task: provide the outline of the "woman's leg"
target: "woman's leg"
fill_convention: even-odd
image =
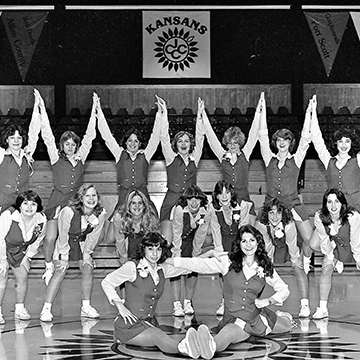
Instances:
[[[250,337],[250,335],[243,330],[240,326],[233,324],[227,324],[221,329],[219,333],[214,336],[214,339],[216,343],[216,352],[219,352],[225,350],[230,344],[237,343],[243,341],[244,341]]]
[[[131,345],[142,346],[146,347],[153,346],[157,346],[162,352],[174,354],[179,353],[178,349],[178,345],[179,341],[171,337],[159,328],[154,327],[152,328],[148,328],[138,335],[127,342],[126,344]]]
[[[196,287],[198,280],[198,273],[192,273],[190,274],[185,276],[185,299],[192,300],[196,289]]]
[[[79,266],[82,273],[82,300],[90,300],[92,292],[93,286],[93,268],[91,265],[87,264],[83,265],[81,259],[79,262]]]
[[[313,229],[311,223],[309,219],[302,221],[295,221],[297,229],[299,232],[303,240],[303,245],[302,247],[304,256],[310,258],[311,254],[312,254],[312,250],[310,246],[310,241],[313,231]]]
[[[320,239],[316,230],[314,230],[311,237],[310,242],[310,246],[313,251],[316,251],[321,252],[320,245]]]
[[[20,304],[24,304],[27,292],[28,282],[27,283],[28,276],[28,272],[25,266],[20,266],[16,268],[12,266],[12,270],[15,278],[15,285],[16,299],[16,303]]]
[[[301,300],[302,299],[306,298],[307,300],[309,297],[309,287],[307,275],[305,273],[303,269],[297,266],[294,266],[293,269],[300,295]]]
[[[172,243],[172,236],[173,238],[172,229],[172,221],[170,220],[163,220],[161,223],[161,232],[162,234],[166,239],[169,245],[170,244]]]
[[[8,267],[4,275],[0,275],[0,324],[1,324],[5,323],[4,318],[3,320],[2,307],[3,301],[6,289],[6,286],[8,278]]]
[[[292,317],[290,313],[283,312],[281,311],[277,311],[276,314],[277,315],[277,319],[274,327],[271,332],[274,333],[283,333],[291,331],[293,322]]]
[[[62,282],[64,278],[68,267],[68,262],[65,267],[64,265],[62,268],[62,263],[58,260],[54,260],[55,271],[46,289],[45,298],[45,302],[50,303],[52,303],[54,299],[57,294]]]
[[[320,279],[319,287],[320,293],[320,301],[328,301],[329,296],[331,289],[331,280],[334,269],[332,264],[327,264],[322,267],[322,271]]]
[[[58,221],[53,219],[52,220],[48,220],[47,224],[45,242],[44,240],[43,248],[45,260],[47,262],[51,262],[54,250],[55,244],[56,239],[58,234]]]
[[[176,316],[184,316],[185,314],[183,310],[183,308],[181,304],[181,283],[183,280],[184,276],[179,276],[170,279],[170,286],[172,294],[173,302],[173,307],[174,307],[173,311],[173,315]]]

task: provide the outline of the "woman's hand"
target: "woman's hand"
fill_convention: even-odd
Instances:
[[[198,118],[202,118],[202,114],[204,110],[205,112],[205,107],[204,100],[202,100],[199,96],[198,100],[198,104],[197,115]]]
[[[155,96],[157,100],[155,103],[158,107],[158,111],[160,111],[163,115],[167,110],[167,108],[165,100],[156,95]]]
[[[255,306],[259,309],[264,308],[271,305],[271,303],[269,299],[270,298],[266,298],[262,299],[257,298],[254,300]]]
[[[86,264],[94,268],[96,267],[95,261],[92,258],[91,254],[83,254],[83,266],[87,265]]]
[[[124,320],[125,324],[131,324],[135,323],[138,319],[137,317],[128,310],[122,302],[118,301],[114,301],[116,306],[117,306],[119,313],[119,314]]]
[[[46,285],[48,285],[53,275],[55,268],[53,262],[46,262],[45,265],[45,271],[43,275],[42,274],[42,279],[44,279]]]

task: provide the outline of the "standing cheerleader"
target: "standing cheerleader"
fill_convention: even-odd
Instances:
[[[174,213],[172,226],[173,230],[173,236],[172,249],[173,257],[191,257],[200,255],[208,230],[210,219],[209,213],[206,207],[207,203],[207,197],[197,185],[190,185],[184,192],[178,201],[178,205],[174,209]],[[194,314],[194,309],[192,305],[192,299],[196,288],[198,277],[198,273],[192,273],[181,278],[180,276],[171,279],[170,283],[174,299],[174,307],[173,316],[179,316],[190,315]],[[184,296],[184,308],[181,303],[181,280],[183,280],[185,293]]]
[[[314,220],[315,230],[320,240],[320,249],[313,250],[320,250],[324,256],[321,273],[319,289],[320,293],[320,304],[316,311],[313,315],[313,319],[320,319],[329,317],[327,304],[331,288],[331,279],[334,269],[339,273],[343,272],[344,263],[355,261],[357,270],[360,270],[360,214],[356,209],[348,205],[347,200],[343,192],[336,188],[330,188],[324,193],[322,207],[320,210],[315,213]]]
[[[48,220],[47,232],[44,244],[45,270],[43,277],[47,286],[54,271],[54,266],[52,260],[53,253],[56,239],[58,235],[58,219],[60,210],[67,205],[69,200],[78,190],[83,183],[84,169],[84,165],[91,148],[92,143],[96,136],[96,113],[97,105],[99,100],[97,94],[94,93],[92,109],[89,123],[85,135],[82,140],[72,131],[66,131],[61,135],[58,150],[56,143],[50,124],[43,99],[40,96],[41,124],[41,134],[47,148],[53,175],[54,186],[45,210],[45,214]]]
[[[250,129],[247,142],[245,144],[245,135],[238,126],[228,128],[225,132],[222,140],[223,148],[217,137],[204,110],[202,114],[204,121],[205,132],[209,145],[221,164],[222,176],[224,180],[233,185],[239,203],[243,200],[251,202],[248,189],[249,181],[249,172],[250,156],[256,144],[258,137],[259,123],[262,109],[260,100],[264,98],[264,93],[261,93],[254,118]],[[253,204],[250,210],[250,223],[254,225],[256,216]]]
[[[105,222],[106,216],[106,212],[100,202],[99,194],[93,184],[83,184],[71,200],[70,198],[69,205],[60,210],[58,221],[59,233],[56,243],[53,258],[55,271],[46,289],[45,298],[45,302],[40,315],[40,321],[50,322],[53,318],[51,311],[52,304],[54,299],[57,294],[69,266],[69,262],[74,262],[79,266],[82,275],[81,282],[81,296],[82,300],[81,317],[95,318],[99,317],[97,310],[90,305],[90,301],[93,285],[93,271],[95,264],[92,258],[92,254],[97,244]]]
[[[307,109],[299,145],[295,153],[291,155],[291,152],[294,148],[296,143],[294,134],[289,129],[281,129],[276,131],[272,136],[272,146],[276,149],[276,153],[273,153],[270,148],[266,117],[266,108],[265,99],[262,99],[262,108],[259,132],[259,137],[261,152],[266,168],[267,190],[265,202],[272,198],[277,198],[291,210],[297,229],[303,240],[302,248],[303,252],[303,265],[305,273],[308,274],[310,267],[310,259],[312,251],[309,245],[311,236],[313,232],[307,209],[298,196],[297,184],[300,168],[303,162],[311,140],[310,131],[311,105],[310,101]],[[266,226],[260,223],[259,225],[264,227],[262,233],[266,232]]]
[[[29,179],[33,172],[32,162],[33,163],[32,156],[36,148],[38,138],[38,134],[40,130],[40,111],[39,107],[40,95],[38,91],[34,89],[35,100],[28,135],[20,125],[14,124],[7,125],[0,135],[0,212],[3,212],[13,204],[19,194],[28,189]]]
[[[300,308],[299,317],[310,317],[309,298],[309,287],[308,280],[303,268],[300,254],[301,250],[298,246],[297,232],[295,223],[293,219],[292,212],[282,203],[278,199],[274,198],[265,203],[261,209],[257,220],[255,226],[262,233],[265,243],[266,250],[271,260],[276,264],[284,264],[290,260],[297,283],[301,298],[300,303]]]
[[[196,184],[196,178],[198,165],[202,154],[204,138],[204,129],[202,117],[204,110],[204,102],[199,98],[195,133],[196,131],[195,140],[193,135],[187,131],[181,131],[175,134],[174,139],[170,143],[169,126],[166,104],[164,100],[159,102],[163,112],[163,121],[160,138],[163,154],[165,158],[167,177],[167,191],[160,212],[160,217],[162,233],[171,244],[172,239],[172,228],[170,216],[171,210],[186,189],[190,186]]]
[[[221,180],[216,183],[212,196],[212,202],[209,206],[210,218],[210,227],[215,250],[222,251],[231,251],[232,242],[235,240],[237,232],[240,226],[249,224],[250,210],[252,208],[253,204],[244,200],[238,201],[237,195],[232,184],[231,184],[225,180]],[[216,311],[216,314],[221,317],[224,313],[224,302],[223,298]],[[220,275],[220,287],[222,292],[223,286],[223,280]]]
[[[16,300],[14,316],[16,320],[30,320],[30,315],[24,304],[27,292],[28,282],[28,275],[31,263],[30,262],[31,258],[37,254],[40,245],[46,233],[46,218],[42,211],[42,203],[38,194],[32,190],[28,190],[19,194],[14,202],[13,206],[4,211],[0,216],[0,325],[5,323],[2,312],[2,307],[8,276],[9,267],[11,268],[15,278],[15,286]]]

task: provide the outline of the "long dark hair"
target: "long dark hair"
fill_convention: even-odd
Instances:
[[[1,131],[0,138],[0,146],[4,148],[5,149],[7,149],[9,145],[7,141],[9,137],[14,135],[17,130],[19,134],[22,138],[22,148],[23,148],[27,145],[28,137],[26,131],[20,125],[16,124],[8,124],[5,129]]]
[[[141,260],[145,255],[145,248],[159,245],[162,251],[162,253],[158,263],[164,263],[166,259],[171,257],[172,256],[170,248],[168,243],[164,237],[159,233],[155,232],[150,232],[144,236],[141,242],[137,247],[136,252],[133,256],[132,258],[136,260]]]
[[[264,269],[265,276],[272,277],[274,268],[272,263],[265,249],[265,243],[261,232],[251,225],[244,225],[239,228],[236,237],[232,244],[231,252],[229,254],[229,259],[231,260],[231,264],[228,270],[233,270],[236,272],[241,272],[243,268],[243,261],[245,256],[241,248],[242,237],[244,233],[249,233],[256,239],[257,243],[257,249],[255,253],[255,259],[259,265]]]
[[[320,218],[324,226],[329,226],[333,222],[330,215],[329,211],[327,207],[327,201],[330,194],[335,194],[338,199],[342,205],[341,206],[339,217],[342,225],[348,222],[348,218],[349,214],[353,214],[355,209],[353,207],[349,206],[346,198],[344,194],[340,189],[336,188],[331,188],[326,190],[323,196],[322,207],[320,211]]]
[[[201,200],[200,204],[201,208],[206,206],[208,202],[207,197],[199,187],[195,184],[194,184],[185,189],[184,192],[178,201],[178,205],[179,205],[184,208],[187,206],[187,200],[193,198],[199,199]]]
[[[231,195],[230,204],[232,208],[235,208],[237,204],[237,198],[234,187],[232,184],[227,181],[223,179],[224,180],[219,180],[215,185],[214,190],[212,194],[212,201],[213,207],[218,211],[221,207],[219,200],[217,197],[218,195],[222,194],[224,188],[228,193],[229,191]]]
[[[125,150],[126,148],[126,143],[132,134],[134,134],[139,142],[139,149],[144,148],[145,142],[144,138],[140,130],[134,127],[133,127],[126,131],[120,142],[120,144]]]
[[[342,126],[334,133],[332,138],[331,141],[331,152],[334,156],[338,153],[337,142],[338,141],[342,139],[343,137],[348,138],[351,140],[351,147],[349,151],[349,156],[354,157],[359,151],[360,144],[359,143],[359,139],[355,131],[355,130]]]
[[[282,213],[282,220],[281,220],[284,226],[288,225],[292,220],[293,222],[293,216],[290,209],[282,202],[278,199],[276,198],[272,198],[266,202],[261,209],[258,218],[261,224],[267,225],[269,222],[268,213],[275,207],[278,211]]]
[[[41,212],[43,209],[42,201],[38,193],[32,190],[28,190],[23,192],[18,195],[13,206],[16,210],[20,211],[21,204],[25,201],[31,201],[36,203],[37,205],[37,212]]]

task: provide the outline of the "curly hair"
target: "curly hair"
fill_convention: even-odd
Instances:
[[[79,189],[75,195],[70,199],[68,205],[72,208],[74,212],[84,215],[83,205],[83,196],[85,196],[87,192],[90,188],[94,188],[98,197],[98,202],[94,209],[93,208],[93,213],[95,216],[99,216],[102,212],[104,208],[102,204],[101,205],[101,200],[100,195],[96,188],[93,184],[83,184]]]
[[[292,131],[288,129],[283,128],[278,130],[272,135],[271,146],[275,149],[277,149],[276,145],[278,138],[279,138],[290,141],[289,152],[292,152],[294,149],[296,145],[296,140],[294,135]]]
[[[235,208],[237,204],[237,196],[235,192],[234,186],[232,184],[225,180],[219,180],[215,185],[212,195],[212,202],[214,209],[219,210],[220,210],[221,206],[218,197],[218,195],[222,194],[224,189],[229,192],[230,192],[231,196],[230,200],[230,204],[232,208]]]
[[[274,268],[272,263],[265,249],[265,243],[262,235],[260,231],[251,225],[244,225],[239,228],[235,239],[232,244],[231,252],[229,254],[229,258],[231,262],[229,270],[233,270],[236,272],[241,272],[243,268],[244,253],[241,249],[241,245],[242,237],[244,233],[249,233],[256,239],[257,243],[257,249],[255,253],[255,259],[259,265],[263,268],[266,276],[272,277]]]
[[[120,144],[125,150],[126,148],[126,143],[132,134],[134,134],[137,138],[139,142],[139,148],[141,148],[145,147],[145,141],[143,136],[140,130],[134,127],[132,127],[126,131],[120,142]]]
[[[337,198],[341,204],[340,214],[339,216],[342,224],[348,223],[348,218],[349,214],[353,214],[356,208],[349,206],[346,198],[344,194],[340,189],[336,188],[331,188],[326,190],[323,196],[322,207],[320,211],[320,218],[324,226],[329,226],[333,222],[327,207],[327,201],[330,194],[335,194]]]
[[[32,190],[28,190],[23,192],[18,195],[13,206],[16,210],[20,211],[21,204],[25,201],[31,201],[36,203],[37,205],[37,212],[42,212],[43,208],[42,201],[38,193]]]
[[[239,127],[235,126],[233,127],[231,127],[226,130],[223,136],[222,143],[224,145],[227,147],[230,142],[233,141],[239,144],[239,146],[241,149],[244,145],[246,139],[245,135],[241,130]]]
[[[292,220],[293,222],[293,216],[290,209],[282,202],[278,199],[276,198],[272,198],[265,202],[259,213],[258,219],[262,224],[267,225],[269,222],[268,213],[273,210],[274,206],[275,207],[277,211],[282,213],[282,220],[281,220],[284,226],[288,225]]]
[[[170,258],[172,255],[170,248],[170,246],[166,240],[160,233],[156,232],[151,232],[147,234],[146,234],[139,245],[137,247],[136,252],[133,256],[132,258],[136,260],[140,260],[145,257],[145,248],[148,247],[158,246],[161,248],[162,252],[160,259],[158,260],[158,264],[164,263],[166,259]]]
[[[186,135],[189,137],[190,143],[190,148],[189,153],[192,153],[195,147],[195,139],[194,137],[190,132],[186,131],[180,131],[176,133],[171,143],[171,147],[174,152],[177,153],[178,153],[177,142],[178,144],[179,139],[185,135]]]
[[[135,190],[130,192],[127,196],[125,202],[121,206],[119,210],[115,213],[114,218],[114,225],[118,228],[120,232],[125,233],[130,233],[134,232],[135,221],[131,212],[130,211],[130,205],[132,201],[135,196],[139,196],[143,202],[144,208],[140,221],[140,232],[143,233],[157,232],[159,229],[159,219],[153,208],[150,204],[148,199],[142,191]]]
[[[59,142],[59,153],[60,157],[66,157],[66,155],[64,151],[64,143],[70,139],[73,140],[76,146],[75,153],[77,152],[80,146],[81,140],[80,138],[75,132],[68,130],[69,131],[65,131],[61,136]]]
[[[184,208],[187,206],[187,200],[194,198],[201,200],[200,205],[201,207],[205,207],[207,205],[208,201],[207,197],[199,187],[195,184],[194,184],[185,189],[185,190],[182,195],[179,199],[177,204]]]
[[[26,132],[20,125],[16,124],[9,124],[1,131],[0,138],[0,146],[3,148],[7,149],[9,144],[8,143],[8,139],[9,137],[14,135],[16,131],[17,131],[22,138],[22,148],[23,148],[27,145],[28,137],[27,133]]]
[[[359,152],[360,148],[359,139],[355,131],[355,130],[342,126],[333,134],[333,136],[331,140],[330,147],[331,152],[334,156],[338,153],[337,142],[343,138],[343,137],[348,138],[351,140],[351,146],[349,152],[349,156],[353,157]]]

